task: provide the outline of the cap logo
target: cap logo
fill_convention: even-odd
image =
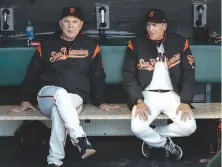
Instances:
[[[151,19],[154,15],[154,11],[152,11],[149,13],[149,17],[151,17]]]
[[[75,8],[70,8],[70,13],[74,13],[75,12]]]

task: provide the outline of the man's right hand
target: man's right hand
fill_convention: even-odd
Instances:
[[[138,104],[137,103],[135,115],[136,118],[138,114],[139,118],[145,121],[148,120],[148,114],[151,115],[151,112],[148,106],[143,102],[142,102]]]
[[[8,111],[12,112],[22,112],[29,109],[33,110],[37,110],[36,109],[30,102],[23,101],[22,103],[21,101],[21,106],[18,106],[13,108]]]

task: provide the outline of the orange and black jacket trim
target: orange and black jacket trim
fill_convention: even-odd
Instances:
[[[65,89],[70,93],[76,94],[80,95],[83,99],[85,103],[92,103],[96,105],[102,104],[104,95],[105,75],[101,55],[100,48],[98,44],[90,38],[83,34],[79,34],[74,41],[70,42],[57,38],[52,40],[48,40],[41,42],[41,47],[39,46],[31,61],[27,70],[26,76],[22,84],[22,101],[30,101],[34,98],[36,98],[37,92],[44,86],[48,85],[52,85],[61,87]]]
[[[134,40],[129,41],[125,57],[123,68],[123,85],[124,89],[128,92],[129,96],[129,101],[128,106],[131,108],[135,104],[138,99],[143,99],[142,91],[149,85],[152,79],[153,72],[156,58],[157,58],[158,54],[155,41],[151,40],[144,35],[144,36],[133,39]],[[193,99],[195,78],[195,65],[194,58],[189,47],[188,40],[180,36],[172,34],[166,34],[165,38],[162,42],[164,46],[168,63],[169,71],[172,84],[175,92],[179,94],[181,99],[181,103],[191,103]]]

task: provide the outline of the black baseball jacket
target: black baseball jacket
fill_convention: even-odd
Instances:
[[[22,101],[31,101],[34,96],[36,99],[36,93],[44,86],[48,85],[52,85],[61,87],[65,89],[70,93],[76,94],[80,95],[83,99],[85,103],[91,102],[96,105],[100,105],[103,101],[105,80],[105,75],[100,52],[100,48],[97,43],[90,38],[83,34],[78,34],[74,41],[70,42],[62,40],[60,37],[52,40],[47,40],[41,43],[41,48],[39,47],[32,59],[29,65],[26,76],[22,84]]]
[[[123,68],[123,86],[129,95],[129,101],[128,105],[130,108],[135,104],[138,99],[143,99],[142,91],[149,85],[152,79],[153,72],[156,58],[157,58],[158,54],[155,41],[150,40],[148,36],[142,36],[129,41],[125,57]],[[170,76],[174,91],[180,95],[181,101],[183,103],[190,104],[193,99],[195,78],[195,65],[194,58],[189,47],[188,40],[178,35],[170,34],[166,34],[162,42],[165,49],[166,57],[167,57]]]

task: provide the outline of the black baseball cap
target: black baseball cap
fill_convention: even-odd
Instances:
[[[79,18],[81,21],[82,19],[82,14],[80,8],[70,7],[64,7],[62,11],[61,19],[68,16],[73,16]]]
[[[162,10],[157,8],[156,8],[149,10],[147,17],[147,22],[162,23],[167,23],[167,19],[166,16]]]

